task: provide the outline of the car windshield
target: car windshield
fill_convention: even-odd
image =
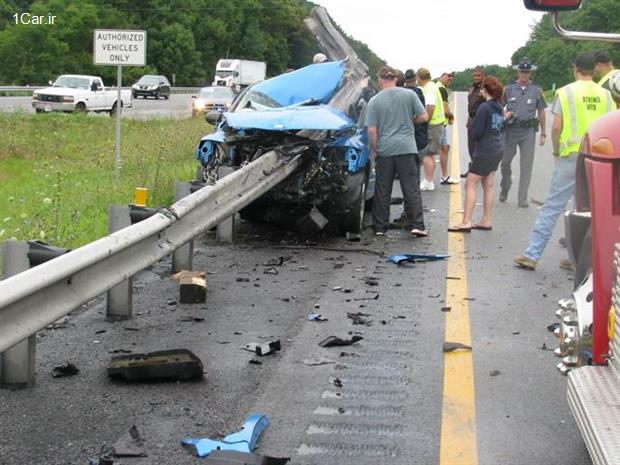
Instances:
[[[221,98],[233,99],[234,95],[231,89],[227,87],[211,87],[209,88],[205,88],[200,91],[199,97],[204,99],[209,98]]]
[[[216,73],[217,76],[221,78],[225,78],[234,74],[234,71],[230,70],[217,70]]]
[[[79,89],[89,89],[90,83],[90,79],[86,78],[73,77],[67,76],[61,76],[54,82],[53,87],[63,87]]]
[[[282,107],[281,105],[264,93],[256,91],[250,88],[249,90],[242,95],[234,110],[234,111],[253,110],[262,110]]]
[[[143,76],[138,82],[138,84],[144,84],[155,85],[159,84],[160,80],[157,76]]]

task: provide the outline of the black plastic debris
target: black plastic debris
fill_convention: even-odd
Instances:
[[[262,361],[255,359],[251,359],[247,362],[250,364],[255,365],[262,365],[263,363]]]
[[[236,280],[236,282],[249,282],[250,280],[249,278],[239,277],[237,277]]]
[[[445,306],[441,308],[441,311],[444,312],[449,312],[451,311],[451,307],[449,306]]]
[[[319,346],[324,347],[328,347],[349,346],[364,339],[362,336],[354,335],[350,339],[346,339],[340,338],[336,336],[330,336],[320,342],[319,341]]]
[[[197,356],[187,349],[173,349],[175,350],[158,351],[149,353],[128,355],[113,357],[107,369],[108,376],[114,379],[120,379],[131,382],[158,380],[188,380],[201,377],[203,373],[203,364]]]
[[[348,312],[350,313],[347,313],[347,317],[352,320],[354,326],[355,325],[360,325],[371,326],[372,324],[372,320],[368,319],[370,315],[365,313],[360,312],[352,313]]]
[[[472,350],[472,347],[468,345],[458,342],[449,342],[447,341],[443,343],[443,352],[451,352],[459,350]]]
[[[116,457],[146,457],[147,455],[142,438],[141,438],[137,428],[134,424],[127,433],[120,437],[112,447],[112,454]]]
[[[560,323],[558,322],[552,324],[547,326],[547,330],[552,333],[560,327]]]
[[[281,343],[279,339],[278,339],[264,343],[248,343],[244,349],[255,353],[260,356],[269,355],[281,350]]]
[[[191,316],[187,315],[189,316],[181,316],[179,319],[179,321],[184,322],[204,322],[205,320],[205,318],[203,317]]]
[[[501,373],[501,371],[499,370],[491,370],[493,371],[489,371],[491,372],[489,373],[491,377],[495,377],[500,375]]]
[[[79,373],[79,369],[72,363],[68,362],[62,365],[54,367],[52,371],[52,377],[57,378],[73,376]]]
[[[290,458],[278,458],[251,453],[234,451],[217,450],[210,453],[206,459],[202,462],[206,465],[284,465],[290,461]]]
[[[377,286],[379,285],[378,278],[374,277],[364,277],[364,282],[366,285],[373,286]]]
[[[341,388],[343,387],[343,384],[340,378],[331,378],[331,380],[332,384],[336,387]]]

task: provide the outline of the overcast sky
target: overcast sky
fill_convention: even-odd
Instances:
[[[447,70],[459,70],[482,64],[492,64],[509,65],[512,53],[527,41],[531,26],[543,15],[526,10],[521,0],[312,0],[316,3],[325,6],[332,17],[348,34],[364,42],[390,65],[401,69],[427,67],[434,77]]]

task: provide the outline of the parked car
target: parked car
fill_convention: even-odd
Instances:
[[[199,91],[198,95],[192,97],[192,116],[194,116],[212,111],[226,111],[230,108],[235,97],[233,90],[229,87],[204,87]]]
[[[170,95],[170,84],[167,78],[162,75],[143,75],[132,87],[132,92],[133,98],[141,97],[145,98],[150,96],[158,99],[161,97],[168,99]]]
[[[297,155],[301,153],[304,159],[301,169],[240,212],[246,219],[284,223],[288,226],[297,227],[309,217],[316,219],[318,213],[331,223],[333,232],[346,233],[350,239],[358,239],[363,226],[364,206],[374,195],[374,171],[369,154],[366,129],[356,121],[363,121],[368,93],[363,91],[360,82],[345,79],[345,60],[312,65],[262,82],[248,88],[238,96],[230,110],[219,117],[213,112],[207,115],[207,120],[221,119],[214,133],[202,138],[195,155],[200,162],[199,180],[212,180],[219,165],[238,167],[272,150]],[[343,95],[351,97],[346,97],[347,114],[328,104]]]
[[[37,90],[32,95],[32,105],[37,113],[50,112],[68,112],[85,113],[90,111],[99,112],[109,112],[112,117],[116,112],[118,95],[116,90],[106,89],[101,78],[97,76],[81,75],[60,75],[50,87]],[[122,107],[132,107],[132,102],[130,90],[121,90]]]

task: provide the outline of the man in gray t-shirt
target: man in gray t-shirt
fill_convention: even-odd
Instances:
[[[376,161],[376,184],[373,211],[374,229],[376,235],[384,235],[389,225],[389,220],[391,193],[395,174],[398,173],[403,195],[407,227],[413,235],[420,237],[427,235],[424,225],[422,201],[419,189],[419,161],[415,138],[414,122],[423,123],[428,120],[428,115],[416,94],[407,89],[396,87],[397,71],[387,65],[380,69],[378,76],[381,91],[370,100],[366,113],[366,123],[371,150],[371,155]]]

